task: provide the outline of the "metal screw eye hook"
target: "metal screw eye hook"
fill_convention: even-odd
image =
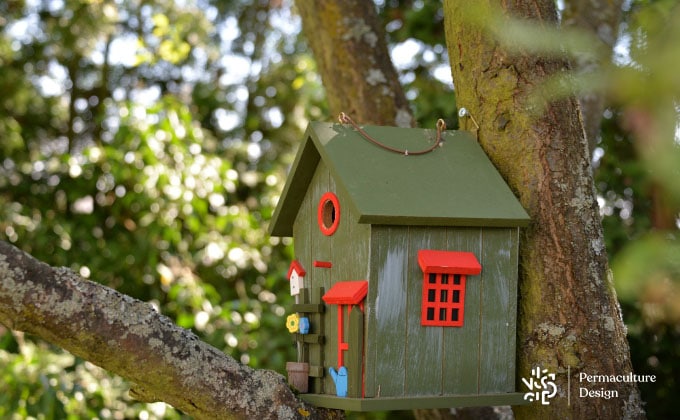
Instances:
[[[480,129],[479,125],[475,119],[465,107],[461,107],[458,112],[458,114],[459,118],[468,117],[469,117],[472,122],[475,126],[478,131]]]

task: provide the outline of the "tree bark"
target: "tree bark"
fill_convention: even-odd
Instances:
[[[619,26],[622,16],[622,0],[567,0],[562,15],[562,26],[580,29],[596,36],[599,41],[606,46],[606,50],[613,53],[613,49],[618,39]],[[600,131],[602,116],[606,106],[604,94],[592,92],[578,98],[583,118],[583,122],[590,156],[596,147]],[[573,63],[577,72],[584,73],[593,72],[599,70],[603,63],[595,59],[581,58]]]
[[[344,112],[354,119],[357,123],[408,127],[414,125],[414,119],[388,52],[384,34],[373,2],[360,0],[343,1],[337,0],[319,2],[306,0],[297,0],[296,5],[300,13],[306,38],[313,52],[325,88],[331,114],[336,117],[340,112]]]
[[[467,7],[468,2],[445,1],[445,28],[458,104],[467,108],[479,126],[478,137],[483,148],[516,193],[533,220],[521,239],[520,260],[520,294],[518,323],[518,377],[530,378],[530,369],[537,366],[557,374],[558,397],[551,400],[549,405],[531,404],[515,408],[515,416],[522,418],[643,418],[644,414],[636,384],[627,382],[592,384],[579,381],[579,374],[620,375],[632,372],[626,331],[612,284],[589,164],[589,158],[576,99],[546,103],[543,111],[532,109],[526,100],[532,88],[548,77],[569,68],[565,61],[522,54],[511,55],[505,52],[481,25],[473,23],[472,15],[489,17],[491,8],[498,8],[503,16],[534,20],[541,25],[557,25],[557,16],[553,0],[481,1]],[[616,390],[619,398],[578,398],[580,388]],[[568,370],[571,386],[568,391]]]
[[[335,418],[342,416],[341,412],[312,407],[297,399],[282,376],[273,371],[252,369],[239,363],[229,356],[201,341],[191,332],[175,325],[166,317],[158,313],[148,304],[96,283],[84,280],[66,268],[53,268],[10,245],[0,241],[0,322],[9,328],[34,334],[132,382],[131,395],[138,400],[147,402],[164,401],[198,419],[260,419]]]

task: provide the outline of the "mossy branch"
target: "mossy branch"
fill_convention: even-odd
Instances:
[[[151,305],[96,283],[83,279],[68,269],[51,267],[7,243],[0,241],[0,322],[9,328],[34,334],[132,382],[134,386],[131,395],[144,401],[162,400],[198,419],[264,418],[335,418],[342,414],[336,411],[318,409],[307,405],[296,397],[282,376],[273,371],[252,369],[239,363],[215,348],[201,341],[191,332],[176,325],[168,318],[158,313]]]

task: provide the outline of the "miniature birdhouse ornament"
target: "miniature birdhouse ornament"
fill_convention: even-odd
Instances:
[[[288,273],[288,277],[290,284],[290,294],[293,296],[299,296],[300,291],[303,287],[303,279],[306,273],[304,269],[297,260],[296,260],[291,263]]]
[[[344,124],[312,122],[305,133],[269,228],[273,236],[293,237],[295,257],[288,272],[291,294],[297,298],[289,313],[295,314],[288,325],[298,349],[297,360],[288,362],[290,380],[308,402],[318,406],[356,411],[438,408],[474,405],[511,405],[523,403],[523,394],[515,389],[517,286],[519,231],[530,219],[475,139],[466,131],[446,131],[441,123],[436,130],[356,125],[347,118]]]

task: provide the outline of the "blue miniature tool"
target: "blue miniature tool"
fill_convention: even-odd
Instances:
[[[336,373],[335,368],[329,368],[329,372],[331,375],[336,387],[336,395],[339,397],[347,397],[348,382],[347,369],[343,366],[341,366]]]

